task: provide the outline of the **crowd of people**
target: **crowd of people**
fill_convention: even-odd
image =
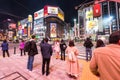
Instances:
[[[100,39],[97,40],[95,45],[89,37],[84,41],[83,46],[85,47],[86,57],[86,61],[90,61],[90,69],[92,73],[100,78],[100,80],[119,80],[120,72],[120,54],[119,56],[120,50],[120,31],[115,31],[117,32],[113,32],[109,37],[109,44],[107,45],[105,45],[103,41]],[[42,76],[43,74],[44,76],[45,72],[47,77],[50,73],[49,66],[50,68],[51,57],[53,54],[54,52],[56,60],[57,59],[60,59],[64,61],[65,61],[66,65],[67,65],[66,69],[66,73],[67,73],[69,77],[76,78],[78,77],[80,73],[80,69],[79,62],[77,57],[80,53],[73,40],[69,40],[68,45],[62,38],[60,42],[59,40],[54,41],[54,43],[53,45],[48,42],[49,41],[48,38],[44,38],[39,45],[42,57]],[[35,35],[34,34],[31,38],[31,40],[25,43],[24,40],[21,40],[20,44],[19,42],[20,55],[23,56],[23,52],[25,56],[27,51],[28,54],[28,56],[27,69],[30,71],[32,71],[33,69],[34,56],[39,53],[38,52],[38,51],[35,39]],[[4,40],[2,44],[1,45],[3,53],[3,57],[5,58],[5,52],[6,52],[8,57],[10,57],[8,49],[9,49],[9,45],[7,41],[8,40]],[[94,45],[94,49],[92,52],[92,48]],[[67,54],[67,58],[66,56]]]

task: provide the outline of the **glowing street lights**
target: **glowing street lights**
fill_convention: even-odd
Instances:
[[[77,24],[76,23],[76,19],[74,19],[74,33],[76,38],[76,28]]]
[[[110,31],[110,35],[112,32],[112,24],[111,26],[113,17],[111,16],[109,17],[109,21]]]

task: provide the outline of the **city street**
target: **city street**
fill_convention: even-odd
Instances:
[[[68,75],[66,73],[66,66],[65,68],[66,64],[65,61],[62,61],[58,59],[56,61],[54,54],[53,54],[50,66],[50,75],[46,76],[47,75],[42,75],[41,72],[42,61],[40,51],[38,46],[39,54],[35,56],[33,71],[28,71],[26,68],[28,56],[27,55],[25,56],[20,56],[20,52],[17,46],[16,52],[16,54],[14,54],[14,48],[11,48],[14,47],[14,46],[10,44],[11,47],[9,51],[10,53],[10,57],[7,57],[3,58],[2,55],[2,51],[0,51],[0,80],[75,80],[75,79],[68,77]],[[98,80],[98,78],[96,77],[90,72],[89,67],[89,62],[85,61],[84,58],[85,60],[85,55],[84,48],[81,44],[77,44],[77,46],[80,51],[80,55],[78,56],[80,65],[80,70],[81,70],[79,78],[77,80]],[[18,44],[16,44],[17,45],[18,47]]]

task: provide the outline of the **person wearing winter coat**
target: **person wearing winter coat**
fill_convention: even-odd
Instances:
[[[32,39],[30,41],[29,45],[28,58],[27,69],[30,71],[32,71],[33,68],[34,56],[39,53],[38,52],[37,46],[35,40],[35,35],[32,35]]]
[[[90,60],[92,56],[92,49],[91,49],[93,46],[93,44],[90,38],[87,38],[84,43],[85,44],[83,44],[86,49],[86,61]],[[88,59],[88,54],[90,57],[90,59]]]
[[[62,39],[60,44],[61,56],[61,60],[64,60],[65,62],[65,51],[67,47],[67,46],[63,39]]]
[[[3,53],[3,57],[5,57],[5,53],[6,51],[8,58],[10,56],[9,53],[8,49],[10,49],[8,47],[9,45],[7,41],[8,40],[4,40],[2,44],[1,45]]]

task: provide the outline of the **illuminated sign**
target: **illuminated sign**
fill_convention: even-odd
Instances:
[[[57,16],[58,12],[58,7],[48,6],[44,6],[44,15],[45,17],[50,15],[55,16]]]
[[[57,28],[56,30],[57,27],[57,24],[55,23],[50,23],[50,37],[57,37],[57,31],[56,33]]]
[[[101,7],[100,4],[95,4],[93,7],[93,15],[94,17],[98,17],[101,16],[101,9],[100,11]]]
[[[86,19],[94,18],[93,17],[93,12],[91,8],[90,12],[88,9],[86,12]]]
[[[16,24],[14,23],[10,23],[9,26],[10,29],[16,29]]]
[[[44,9],[42,9],[34,13],[34,18],[35,20],[40,18],[44,17]]]
[[[62,20],[64,21],[64,15],[63,11],[59,8],[58,9],[58,17]]]
[[[28,22],[32,22],[33,20],[32,19],[32,15],[28,15]]]
[[[86,29],[87,33],[96,33],[94,32],[98,31],[98,19],[93,19],[95,20],[86,21]]]
[[[51,14],[58,14],[58,8],[56,7],[52,7],[48,6],[48,13]]]

